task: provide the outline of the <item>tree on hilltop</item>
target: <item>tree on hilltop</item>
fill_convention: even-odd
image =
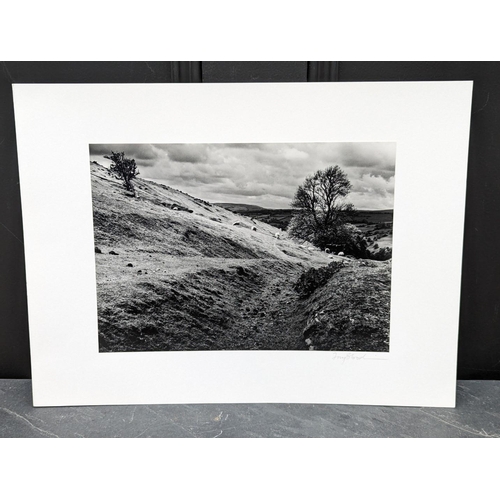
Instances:
[[[124,183],[124,187],[129,191],[135,193],[135,190],[132,181],[139,173],[135,160],[136,159],[126,158],[124,152],[112,152],[111,155],[104,155],[104,157],[112,161],[109,169],[111,173],[115,175],[118,179],[122,179]]]
[[[313,175],[306,178],[302,185],[298,187],[293,200],[290,206],[298,210],[291,220],[288,230],[291,235],[308,241],[323,249],[330,247],[340,247],[357,256],[364,257],[367,248],[366,241],[355,227],[347,223],[348,217],[356,212],[353,205],[344,201],[351,189],[351,184],[346,175],[338,165],[318,171]]]

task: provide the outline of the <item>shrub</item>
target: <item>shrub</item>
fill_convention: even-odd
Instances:
[[[109,171],[119,179],[122,179],[124,183],[124,187],[130,192],[135,193],[135,190],[132,181],[139,173],[135,160],[135,159],[126,158],[123,152],[112,152],[111,155],[106,155],[103,157],[112,161]]]
[[[372,260],[384,261],[392,258],[392,249],[388,247],[384,247],[386,248],[381,248],[377,251],[376,252],[372,252],[369,258],[374,259]]]
[[[313,268],[303,272],[297,281],[294,286],[294,290],[298,293],[301,298],[306,298],[312,294],[317,289],[325,285],[332,276],[336,273],[344,266],[343,262],[333,261],[329,265],[317,269]]]

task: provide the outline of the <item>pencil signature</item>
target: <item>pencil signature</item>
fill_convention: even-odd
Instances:
[[[351,361],[372,360],[384,360],[387,358],[377,357],[373,357],[368,354],[370,353],[356,353],[353,352],[349,353],[334,353],[332,357],[333,360],[338,360],[344,363],[347,361]]]

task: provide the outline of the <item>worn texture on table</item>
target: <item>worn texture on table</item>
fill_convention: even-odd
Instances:
[[[246,437],[250,438],[259,437],[269,438],[280,437],[420,437],[437,438],[444,437],[467,438],[500,437],[500,381],[459,381],[457,388],[457,408],[424,408],[305,404],[234,404],[103,406],[41,408],[32,407],[31,380],[0,380],[0,437],[47,437],[51,438],[102,437],[192,437],[201,438]]]

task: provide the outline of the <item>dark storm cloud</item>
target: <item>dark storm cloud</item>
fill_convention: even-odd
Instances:
[[[382,148],[380,144],[374,143],[343,143],[339,145],[338,152],[338,157],[337,161],[341,162],[344,166],[348,167],[352,166],[359,167],[375,167],[373,166],[385,167],[393,164],[395,152],[395,144],[385,145]]]
[[[100,156],[109,155],[112,151],[117,152],[124,152],[126,156],[133,157],[138,163],[138,160],[154,160],[159,156],[155,151],[153,145],[149,144],[90,144],[90,154],[93,156]]]
[[[379,175],[387,179],[394,175],[396,147],[396,143],[340,143],[332,148],[326,148],[323,152],[322,159],[326,162],[335,163],[345,167],[351,167],[362,175],[368,172],[373,175]]]
[[[167,154],[171,161],[183,163],[204,163],[207,159],[207,153],[208,145],[200,144],[175,144],[171,145],[155,145],[155,148],[164,152]]]
[[[339,165],[347,175],[353,186],[348,200],[360,208],[375,209],[392,208],[394,187],[395,143],[284,143],[262,144],[242,143],[236,144],[167,144],[91,145],[91,160],[102,154],[109,154],[110,150],[124,151],[126,155],[135,158],[141,170],[141,176],[164,183],[198,197],[214,202],[233,202],[257,204],[271,208],[288,208],[296,190],[306,177],[331,165]]]

